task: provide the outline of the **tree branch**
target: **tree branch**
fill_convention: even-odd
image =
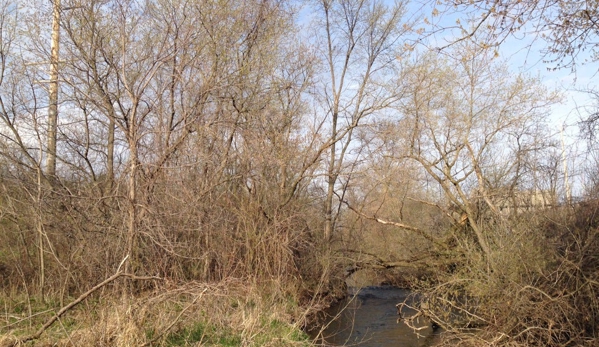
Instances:
[[[368,216],[359,211],[352,206],[346,201],[342,201],[347,205],[347,207],[351,210],[357,214],[361,217],[366,219],[375,221],[378,223],[385,225],[392,225],[403,229],[412,231],[423,237],[432,243],[437,244],[437,241],[423,230],[406,224],[381,219],[375,216]]]

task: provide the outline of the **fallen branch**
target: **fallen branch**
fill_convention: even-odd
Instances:
[[[406,304],[407,303],[403,302],[396,305],[397,311],[401,321],[402,321],[420,337],[423,337],[418,332],[425,329],[429,326],[425,325],[418,327],[414,324],[415,320],[424,315],[422,311],[416,308]],[[417,311],[416,313],[405,318],[401,310],[405,307],[409,307],[407,308]]]
[[[375,221],[378,223],[385,225],[391,225],[407,230],[412,231],[423,237],[427,240],[435,244],[439,244],[432,236],[428,234],[423,230],[419,228],[398,222],[389,221],[381,219],[375,216],[369,216],[364,214],[356,209],[352,206],[346,201],[344,202],[348,208],[357,214],[361,217],[366,219]]]
[[[359,270],[368,268],[373,269],[383,269],[406,268],[419,269],[418,263],[425,259],[430,258],[431,255],[427,255],[420,257],[413,257],[409,259],[394,261],[387,261],[383,259],[375,254],[359,250],[345,249],[340,249],[339,252],[348,253],[354,253],[367,256],[373,258],[368,260],[354,260],[354,264],[345,268],[344,276],[348,277]]]
[[[145,276],[143,277],[121,272],[118,272],[98,284],[81,295],[75,300],[62,308],[51,318],[34,334],[23,338],[14,342],[10,347],[14,347],[18,345],[26,343],[26,342],[38,339],[42,334],[64,314],[69,310],[84,300],[99,289],[121,277],[127,277],[134,280],[161,280],[161,278],[153,276]]]
[[[421,307],[414,307],[407,304],[406,305],[405,301],[396,305],[398,315],[400,316],[399,320],[403,321],[407,326],[420,336],[419,331],[423,330],[429,327],[434,329],[435,326],[440,327],[446,331],[450,331],[449,327],[448,327],[441,323],[439,321],[430,311]],[[409,316],[404,316],[402,311],[404,307],[417,312]],[[420,316],[429,321],[429,323],[422,326],[418,326],[415,324],[420,324],[419,320]]]

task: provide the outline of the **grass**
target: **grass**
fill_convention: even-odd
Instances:
[[[211,345],[209,346],[239,346],[241,343],[241,336],[228,329],[219,328],[215,326],[211,326],[204,322],[196,322],[188,326],[185,326],[175,331],[169,333],[156,344],[167,347],[182,346]],[[146,337],[148,341],[155,340],[156,335],[156,331],[152,329],[146,332]]]
[[[183,346],[191,344],[197,342],[201,342],[206,341],[206,329],[203,323],[199,323],[189,328],[184,328],[181,330],[170,334],[166,337],[165,342],[165,346]]]
[[[276,319],[273,319],[268,325],[269,330],[272,336],[285,337],[288,341],[298,343],[304,343],[308,344],[310,339],[306,333],[287,323]]]
[[[296,300],[277,283],[253,284],[237,280],[228,280],[221,283],[188,283],[161,289],[132,298],[123,303],[118,295],[116,300],[109,292],[104,298],[90,298],[91,302],[84,302],[72,309],[42,335],[35,345],[71,346],[75,345],[106,346],[223,346],[312,346],[311,341],[296,322],[302,322],[304,309],[300,308]],[[5,316],[0,323],[0,347],[17,338],[32,334],[58,309],[56,301],[48,300],[44,303],[36,299],[27,301],[25,297],[4,295],[0,298]],[[32,317],[28,313],[31,306]]]

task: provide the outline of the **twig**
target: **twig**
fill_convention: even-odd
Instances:
[[[32,318],[52,311],[52,308],[48,310],[42,311],[28,316],[26,317],[10,315],[6,315],[6,319],[8,320],[8,318],[12,318],[19,319],[16,321],[8,324],[1,327],[1,329],[4,329],[20,323],[26,320],[32,319]]]
[[[129,254],[127,254],[122,260],[119,265],[117,269],[116,273],[120,273],[120,270],[122,266],[126,261],[129,257]]]

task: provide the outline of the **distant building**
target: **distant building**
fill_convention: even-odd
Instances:
[[[503,214],[521,213],[527,211],[542,209],[552,206],[555,206],[557,201],[555,193],[544,190],[536,189],[532,190],[514,191],[512,195],[498,196],[496,195],[493,200],[499,211]]]

